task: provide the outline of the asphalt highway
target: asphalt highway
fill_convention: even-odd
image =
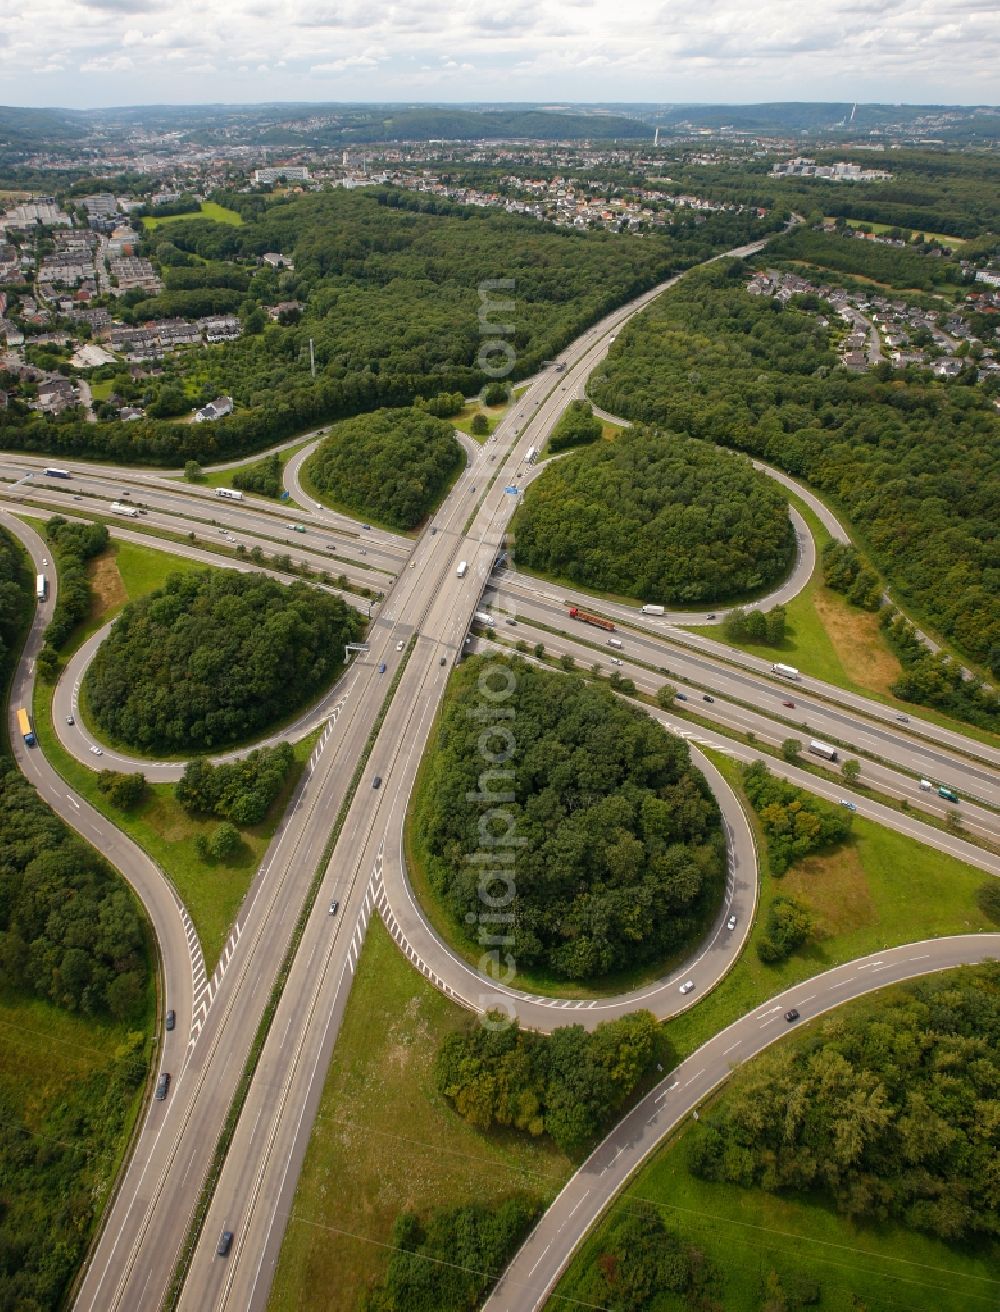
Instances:
[[[997,958],[1000,953],[1000,934],[981,934],[931,940],[907,945],[859,959],[809,979],[773,997],[716,1035],[677,1067],[622,1120],[574,1174],[524,1244],[483,1307],[483,1312],[537,1312],[544,1304],[581,1240],[648,1155],[735,1068],[790,1032],[784,1013],[793,1007],[801,1013],[796,1028],[839,1005],[892,984],[937,971]]]
[[[756,895],[756,863],[749,826],[735,798],[706,760],[698,759],[723,807],[730,858],[726,905],[693,963],[627,998],[552,1001],[524,996],[456,959],[427,927],[410,893],[402,855],[402,829],[413,781],[451,669],[459,660],[520,490],[535,472],[525,461],[528,447],[540,448],[560,414],[601,359],[618,327],[664,289],[662,285],[608,316],[579,337],[511,406],[494,435],[482,447],[465,444],[471,460],[419,541],[366,529],[304,500],[301,509],[230,501],[159,475],[72,465],[71,496],[120,498],[126,486],[149,507],[147,522],[206,526],[266,543],[292,521],[303,523],[310,552],[343,552],[349,578],[377,579],[386,597],[375,613],[366,653],[298,727],[326,724],[318,746],[241,909],[212,978],[198,977],[199,948],[169,885],[104,819],[64,797],[61,811],[127,874],[163,935],[165,995],[190,1024],[163,1058],[174,1079],[166,1102],[152,1105],[78,1292],[76,1307],[94,1312],[159,1307],[169,1284],[220,1132],[338,812],[344,821],[293,959],[183,1288],[183,1308],[263,1309],[327,1066],[370,917],[380,914],[408,956],[437,986],[475,1010],[502,1004],[543,1030],[571,1019],[587,1026],[642,1004],[668,1016],[702,995],[736,957],[751,923]],[[770,722],[782,690],[762,663],[627,610],[626,657],[674,670],[682,659],[693,683],[719,688],[730,720],[746,701]],[[923,723],[900,730],[885,707],[810,679],[800,685],[811,727],[840,715],[841,736],[878,744],[878,756],[919,750],[963,763],[979,790],[997,788],[988,768],[1000,753]],[[499,586],[522,616],[575,635],[560,640],[586,654],[596,632],[554,616],[563,603],[520,579],[503,578]],[[955,853],[969,847],[984,869],[987,853],[913,819],[864,801],[865,813]],[[67,493],[40,487],[42,461],[0,455],[0,477],[30,481],[10,490],[65,507]],[[14,693],[28,697],[42,620],[37,620]],[[799,523],[799,560],[786,586],[802,587],[814,544]],[[72,712],[78,665],[57,694],[57,725]],[[351,780],[380,713],[384,717],[354,796]],[[220,1230],[236,1235],[228,1259],[215,1258]],[[295,488],[306,448],[287,463],[286,476]],[[20,524],[19,533],[40,560],[44,544]],[[658,718],[691,739],[690,725],[658,712]],[[693,995],[678,993],[680,976],[696,981]],[[46,800],[65,787],[52,772]],[[805,774],[807,786],[821,793],[821,781]],[[391,698],[386,694],[397,671],[400,685]],[[155,778],[150,762],[132,762]],[[182,936],[188,960],[177,960]],[[119,761],[107,755],[94,767]]]

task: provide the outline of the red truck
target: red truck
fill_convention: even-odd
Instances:
[[[615,631],[615,624],[609,620],[603,618],[584,611],[576,607],[571,607],[568,613],[570,618],[576,619],[593,625],[605,631]]]

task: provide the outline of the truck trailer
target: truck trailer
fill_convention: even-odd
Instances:
[[[642,613],[647,615],[658,616],[663,616],[665,613],[665,607],[661,605],[649,604],[642,605]]]
[[[243,492],[238,490],[221,487],[216,489],[216,493],[217,497],[230,500],[243,502],[245,498]]]
[[[40,573],[36,577],[36,601],[41,602],[46,600],[48,593],[47,579],[45,575]]]
[[[818,740],[810,740],[808,748],[809,752],[832,762],[836,762],[838,758],[838,754],[837,749],[833,746]]]
[[[139,517],[140,511],[135,507],[122,502],[116,501],[111,504],[111,511],[132,518]]]
[[[17,712],[17,718],[19,730],[22,735],[24,741],[27,746],[33,746],[36,740],[30,716],[25,708],[20,708]]]
[[[497,626],[494,618],[486,612],[476,611],[474,614],[474,621],[485,627],[489,628]]]
[[[575,606],[570,608],[568,612],[569,617],[595,626],[606,631],[615,631],[615,624],[611,621],[590,613],[584,611]]]
[[[772,672],[792,680],[799,680],[801,677],[797,668],[787,664],[781,663],[774,663],[772,666]]]

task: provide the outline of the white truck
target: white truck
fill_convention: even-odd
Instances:
[[[111,511],[132,518],[139,517],[140,511],[135,507],[119,501],[116,501],[111,504]]]
[[[838,758],[838,753],[835,747],[822,741],[813,739],[809,743],[808,748],[809,752],[832,762],[836,762]]]
[[[772,672],[788,679],[798,681],[801,677],[797,668],[781,662],[772,664]]]
[[[474,612],[474,621],[487,628],[491,628],[496,626],[496,622],[494,618],[486,612],[480,611]]]
[[[647,615],[658,616],[663,616],[665,613],[665,607],[661,605],[651,604],[646,604],[642,606],[642,613]]]
[[[216,489],[216,495],[221,498],[241,502],[245,499],[243,491],[221,487]]]
[[[529,446],[526,453],[525,458],[526,463],[530,465],[534,463],[537,453],[535,446]]]
[[[456,572],[458,578],[464,578],[468,569],[467,561],[461,560],[458,565]]]
[[[36,598],[38,602],[42,602],[46,600],[48,593],[47,579],[45,575],[40,573],[36,577]]]

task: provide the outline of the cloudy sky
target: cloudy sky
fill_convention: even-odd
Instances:
[[[740,101],[797,99],[977,103],[1000,102],[1000,28],[996,0],[662,0],[411,0],[381,5],[371,0],[0,0],[0,103],[72,106],[274,100]]]

